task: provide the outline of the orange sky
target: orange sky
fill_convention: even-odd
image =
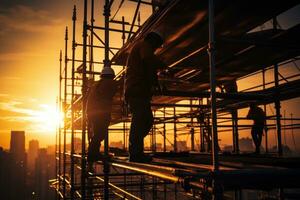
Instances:
[[[58,75],[59,67],[58,62],[59,50],[64,48],[64,29],[67,24],[71,30],[71,18],[73,5],[76,4],[81,14],[81,5],[84,1],[76,0],[30,0],[26,1],[22,0],[0,0],[0,79],[1,83],[0,94],[0,146],[8,148],[10,137],[10,130],[25,130],[27,143],[32,139],[37,139],[41,142],[40,146],[44,146],[55,143],[55,127],[52,122],[58,117],[55,113],[56,107],[56,99],[58,95]],[[130,19],[133,14],[131,8],[136,4],[127,0],[116,19],[121,20],[120,16],[124,15],[126,19]],[[101,18],[103,1],[99,0],[95,0],[96,4],[98,8],[96,16],[96,24],[102,24],[103,19]],[[150,8],[142,7],[142,20],[143,22],[150,13]],[[81,35],[81,16],[79,13],[77,26],[79,27],[77,37],[79,42]],[[120,46],[121,42],[119,36],[115,36],[111,46]],[[295,115],[300,114],[286,105],[287,113],[296,112]],[[99,52],[95,58],[95,60],[101,61],[103,53]],[[120,1],[116,0],[111,13],[114,13]],[[289,19],[283,18],[284,24],[290,23]],[[299,108],[299,99],[293,105]],[[296,15],[298,22],[300,22],[299,15]],[[258,82],[256,78],[253,83]]]
[[[59,65],[58,61],[60,49],[64,49],[64,35],[65,25],[71,29],[71,21],[73,4],[77,4],[79,14],[77,23],[78,29],[77,40],[81,42],[81,27],[82,19],[81,14],[83,1],[75,0],[30,0],[26,1],[20,0],[0,0],[0,79],[1,83],[0,94],[0,146],[9,148],[10,130],[25,130],[27,143],[31,139],[39,139],[42,146],[55,142],[55,129],[50,130],[51,123],[44,125],[47,121],[45,116],[53,116],[56,108],[56,99],[58,95],[58,83]],[[103,1],[99,0],[95,0],[96,7],[98,7],[98,11],[96,14],[96,24],[102,24],[102,13]],[[120,13],[128,19],[134,14],[126,11],[136,4],[132,2],[127,2]],[[142,8],[142,20],[146,18],[149,14],[149,8]],[[120,1],[115,1],[112,13],[115,11]],[[120,45],[119,40],[114,40],[112,46]],[[101,55],[95,57],[95,60],[102,60],[102,52]]]

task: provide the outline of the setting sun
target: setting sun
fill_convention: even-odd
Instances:
[[[58,112],[58,110],[54,107],[47,105],[44,104],[40,105],[41,110],[40,111],[36,111],[32,113],[33,126],[35,126],[35,129],[46,132],[52,132],[54,133],[58,126],[60,121],[63,119],[62,114]]]

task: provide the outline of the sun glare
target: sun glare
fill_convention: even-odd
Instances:
[[[59,124],[63,119],[62,114],[54,107],[48,105],[42,104],[44,105],[40,105],[41,109],[41,110],[34,113],[34,119],[36,128],[40,130],[38,131],[51,132],[55,132]]]

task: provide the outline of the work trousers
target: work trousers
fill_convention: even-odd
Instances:
[[[89,140],[90,144],[89,145],[89,150],[94,152],[98,152],[100,148],[101,141],[103,141],[107,135],[108,133],[108,128],[111,120],[111,116],[110,113],[96,113],[98,114],[88,115],[89,132],[90,132],[89,136]]]
[[[260,152],[260,148],[262,140],[263,131],[264,127],[264,125],[260,125],[254,124],[252,127],[251,132],[252,138],[255,145],[256,151],[258,153]]]
[[[131,157],[139,156],[143,155],[144,143],[144,137],[146,137],[151,129],[153,124],[153,115],[152,115],[150,99],[148,98],[128,98],[127,100],[129,104],[130,110],[132,114],[132,118],[130,130],[129,141],[129,152]]]

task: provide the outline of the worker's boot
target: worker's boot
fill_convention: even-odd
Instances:
[[[260,147],[258,147],[260,146],[256,147],[255,154],[260,154]]]
[[[140,139],[135,138],[138,139],[134,141],[130,141],[129,148],[129,161],[132,162],[148,163],[152,161],[152,157],[148,155],[145,155],[143,151],[143,146],[144,148],[143,142],[143,138],[138,138]]]

